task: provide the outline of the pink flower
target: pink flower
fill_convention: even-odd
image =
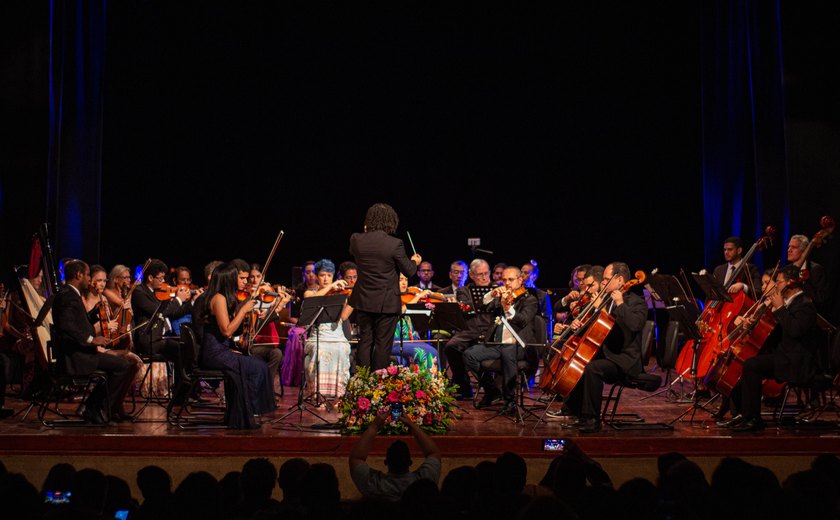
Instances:
[[[370,407],[370,400],[364,397],[359,397],[357,403],[358,408],[361,410],[368,410]]]
[[[427,395],[424,391],[420,390],[417,390],[415,394],[416,399],[424,399],[428,396]]]
[[[398,374],[399,370],[397,366],[393,365],[392,365],[387,368],[387,373],[392,376],[394,376]]]
[[[399,393],[395,391],[391,391],[387,397],[387,401],[392,403],[394,402],[398,402],[400,398]]]

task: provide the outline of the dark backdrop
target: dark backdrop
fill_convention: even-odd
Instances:
[[[695,269],[719,261],[713,247],[703,243],[701,31],[710,13],[693,7],[559,6],[502,8],[473,5],[351,7],[309,2],[243,6],[140,1],[108,3],[105,38],[100,251],[85,254],[91,262],[137,264],[150,255],[198,269],[208,260],[235,256],[262,262],[279,228],[287,232],[271,272],[273,280],[287,281],[291,266],[310,258],[347,259],[348,235],[361,229],[365,208],[375,201],[390,202],[401,215],[400,234],[409,229],[421,254],[435,264],[442,283],[450,260],[470,257],[467,237],[480,237],[490,263],[540,261],[540,285],[562,286],[575,263],[627,259],[632,268]],[[777,184],[789,191],[790,230],[812,235],[823,212],[837,214],[838,88],[827,72],[838,48],[832,27],[838,20],[836,9],[781,2],[779,11],[784,67],[788,183]],[[2,142],[9,147],[0,195],[9,247],[3,250],[3,264],[25,262],[31,230],[44,218],[49,10],[5,4],[3,106],[13,117]],[[830,244],[814,258],[836,263],[836,247]],[[756,226],[737,229],[751,243]]]

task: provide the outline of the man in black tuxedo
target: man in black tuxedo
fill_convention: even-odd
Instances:
[[[422,259],[417,253],[408,258],[402,240],[392,236],[398,225],[398,216],[392,207],[383,203],[376,203],[367,210],[363,233],[355,233],[351,236],[349,251],[358,267],[358,280],[349,299],[349,305],[354,309],[359,329],[358,366],[370,366],[374,370],[388,367],[393,339],[402,306],[399,287],[399,272],[409,278],[415,274]]]
[[[732,294],[742,291],[754,299],[760,295],[761,281],[760,272],[756,266],[748,263],[738,274],[734,279],[732,279],[742,262],[743,246],[742,241],[739,237],[731,236],[724,240],[724,258],[727,263],[719,265],[714,269],[713,274],[728,290]]]
[[[454,301],[459,288],[464,286],[468,275],[468,268],[466,263],[461,260],[456,260],[451,264],[449,274],[450,284],[440,288],[439,292],[447,297],[447,301]]]
[[[615,323],[603,343],[597,355],[584,369],[582,379],[570,394],[564,404],[567,413],[578,416],[577,421],[563,426],[576,428],[583,432],[595,432],[600,430],[600,411],[604,382],[613,383],[619,381],[623,375],[632,376],[639,374],[643,370],[642,359],[641,333],[647,318],[648,309],[643,297],[631,292],[622,292],[622,287],[631,277],[629,267],[624,262],[613,262],[606,267],[603,275],[602,286],[606,286],[604,294],[610,296],[611,302],[604,308],[615,319]],[[577,329],[585,325],[576,319],[571,324],[572,329]]]
[[[96,336],[93,324],[99,319],[98,307],[87,314],[80,292],[87,289],[90,283],[90,267],[82,260],[72,260],[65,265],[64,270],[66,283],[56,295],[52,308],[55,334],[54,339],[60,359],[67,374],[85,376],[97,370],[106,372],[110,410],[104,409],[105,389],[99,385],[90,395],[86,402],[82,416],[88,421],[99,424],[107,422],[109,417],[118,420],[124,419],[121,400],[125,394],[133,376],[133,365],[127,358],[104,354],[104,347],[109,342],[104,336]]]
[[[804,253],[811,241],[804,235],[794,235],[790,238],[787,253],[787,261],[791,264],[798,266],[801,271],[808,271],[808,276],[803,280],[802,288],[806,296],[808,296],[820,310],[824,310],[827,305],[828,287],[827,280],[825,276],[825,270],[823,266],[804,257]]]
[[[502,394],[505,402],[502,414],[511,414],[516,412],[515,391],[517,372],[517,360],[526,359],[526,350],[523,345],[519,344],[514,334],[520,338],[524,344],[533,343],[535,337],[533,327],[535,318],[539,309],[537,299],[527,291],[511,303],[506,296],[522,288],[521,270],[515,267],[507,267],[503,273],[504,286],[496,288],[486,294],[483,302],[487,305],[488,311],[498,316],[488,329],[485,336],[489,345],[481,343],[468,348],[463,355],[464,366],[478,377],[485,394],[478,404],[479,408],[490,405],[498,396],[499,392],[489,374],[480,372],[481,361],[501,359],[503,372]],[[507,322],[509,327],[503,323],[502,314]]]
[[[441,288],[435,284],[432,280],[434,276],[434,270],[432,264],[429,262],[425,261],[420,264],[417,272],[418,274],[419,281],[414,287],[424,290],[428,289],[429,290],[435,292],[439,291]]]
[[[717,424],[739,431],[758,431],[764,429],[764,424],[760,416],[762,380],[769,378],[796,384],[808,383],[814,374],[816,366],[814,353],[819,339],[819,333],[816,323],[817,312],[813,301],[804,293],[799,275],[800,268],[794,264],[783,267],[777,274],[774,281],[776,290],[769,295],[765,301],[781,329],[781,338],[773,353],[752,357],[744,363],[741,385],[741,414],[728,421]]]
[[[136,354],[143,355],[161,354],[167,360],[175,363],[175,381],[179,378],[181,363],[179,352],[180,344],[177,338],[163,336],[167,326],[166,319],[173,320],[193,312],[191,291],[183,287],[178,288],[173,297],[165,301],[158,300],[156,293],[165,282],[168,269],[165,263],[155,258],[146,269],[143,282],[136,287],[131,296],[131,302],[133,313],[133,335]],[[141,328],[137,326],[149,322]]]

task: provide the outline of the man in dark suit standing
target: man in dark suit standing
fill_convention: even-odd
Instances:
[[[87,289],[90,283],[90,267],[82,260],[72,260],[64,266],[66,284],[56,295],[52,309],[54,324],[56,345],[67,374],[85,376],[97,370],[105,372],[107,381],[110,411],[104,408],[105,389],[99,385],[89,396],[82,415],[88,421],[99,424],[107,422],[109,417],[118,420],[123,419],[121,398],[125,395],[133,373],[133,364],[126,358],[103,354],[108,341],[104,336],[96,336],[93,324],[99,319],[98,308],[87,314],[80,292]]]
[[[742,241],[739,237],[731,236],[724,240],[724,258],[727,263],[717,266],[712,273],[732,294],[742,291],[754,299],[761,294],[761,277],[758,268],[754,265],[748,263],[742,270],[738,269],[742,263],[743,247]],[[738,271],[737,277],[734,275]]]
[[[798,266],[791,264],[778,271],[774,281],[776,290],[769,295],[765,301],[781,329],[781,340],[772,353],[753,357],[744,362],[741,386],[741,413],[729,421],[718,424],[738,431],[758,431],[764,429],[764,424],[760,416],[762,380],[768,378],[799,384],[807,383],[814,374],[816,366],[814,356],[819,334],[816,324],[817,311],[813,302],[803,291]]]
[[[595,432],[600,430],[600,411],[604,382],[613,383],[619,380],[623,375],[634,376],[643,371],[642,358],[641,332],[647,318],[648,309],[643,297],[631,292],[622,292],[622,287],[631,277],[629,267],[624,262],[614,262],[605,267],[601,286],[606,285],[604,292],[612,300],[604,309],[615,319],[615,323],[603,343],[597,355],[585,368],[582,379],[570,394],[564,405],[568,413],[579,416],[576,422],[565,426],[577,428],[582,432]],[[577,319],[572,322],[571,328],[576,329],[584,325]]]
[[[467,369],[475,374],[485,392],[484,396],[478,404],[479,408],[489,406],[497,398],[499,393],[492,378],[488,373],[481,373],[480,366],[482,361],[488,360],[501,359],[503,372],[502,394],[505,402],[502,414],[512,414],[516,412],[515,391],[517,371],[517,361],[526,358],[526,349],[517,341],[516,336],[525,344],[534,342],[534,319],[539,309],[538,301],[530,292],[524,291],[522,295],[511,302],[509,295],[514,295],[517,290],[521,289],[523,282],[520,269],[513,267],[508,267],[504,270],[502,279],[505,285],[494,289],[486,294],[483,301],[487,306],[488,312],[499,316],[490,326],[485,335],[488,345],[482,343],[474,345],[466,350],[463,355],[463,362]],[[507,322],[507,326],[503,323],[502,314]]]
[[[349,299],[349,305],[354,309],[359,329],[358,366],[370,366],[374,370],[388,367],[393,339],[402,306],[399,287],[399,273],[409,278],[415,274],[422,259],[416,252],[410,259],[406,254],[403,241],[391,235],[396,231],[399,221],[395,210],[387,204],[377,202],[367,210],[363,233],[355,233],[351,236],[349,251],[358,267],[358,280]]]

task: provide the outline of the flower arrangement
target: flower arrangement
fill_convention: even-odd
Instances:
[[[397,403],[402,404],[402,413],[429,433],[444,433],[455,418],[452,392],[456,387],[448,385],[448,380],[438,371],[434,359],[430,355],[427,359],[422,352],[418,352],[413,363],[407,367],[394,365],[372,372],[366,367],[359,367],[356,373],[350,380],[339,404],[341,415],[342,434],[353,434],[362,432],[377,415],[391,411],[392,406]],[[390,435],[407,434],[407,426],[399,420],[389,416],[381,432]]]

